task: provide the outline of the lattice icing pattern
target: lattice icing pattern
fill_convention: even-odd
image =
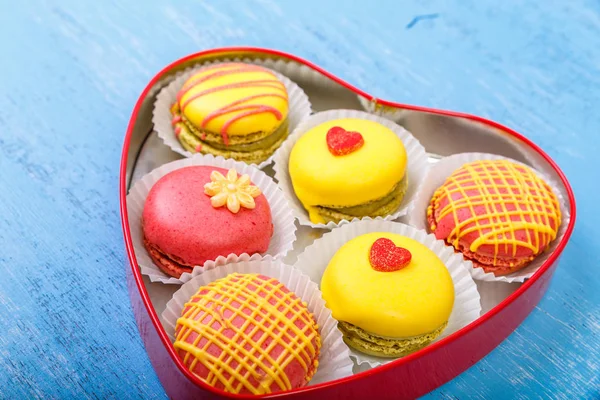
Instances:
[[[561,220],[561,214],[558,198],[549,185],[540,178],[528,167],[505,160],[480,160],[467,163],[453,173],[435,192],[427,212],[431,230],[435,232],[438,238],[443,238],[453,246],[485,264],[495,264],[499,256],[510,259],[510,267],[529,262],[556,238]]]
[[[304,386],[316,371],[321,343],[317,325],[312,314],[307,309],[305,303],[276,279],[257,274],[243,274],[235,273],[200,288],[192,298],[186,303],[181,316],[177,321],[174,346],[186,367],[193,373],[212,386],[234,393],[264,394]]]

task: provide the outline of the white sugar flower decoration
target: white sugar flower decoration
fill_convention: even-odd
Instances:
[[[241,207],[249,209],[255,209],[255,203],[254,198],[260,195],[261,191],[258,187],[251,184],[249,175],[245,174],[239,177],[235,169],[230,169],[226,177],[217,171],[212,171],[210,177],[212,181],[204,185],[204,193],[211,196],[211,204],[215,209],[226,205],[229,211],[233,213],[238,213]]]

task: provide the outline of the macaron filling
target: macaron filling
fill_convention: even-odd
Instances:
[[[157,246],[149,243],[144,236],[144,245],[150,256],[156,265],[164,272],[171,276],[178,278],[185,272],[190,273],[192,272],[194,266],[186,264],[181,258],[170,255],[160,250]]]
[[[193,153],[211,154],[217,156],[222,156],[225,158],[233,158],[247,162],[262,162],[271,156],[288,136],[288,122],[287,118],[278,128],[271,132],[258,132],[243,136],[233,136],[229,137],[228,144],[225,144],[221,134],[208,131],[200,131],[182,116],[181,121],[177,126],[179,127],[178,139],[184,148]]]
[[[244,135],[228,136],[226,144],[221,133],[211,131],[206,129],[202,130],[194,126],[185,116],[181,116],[181,122],[198,140],[211,145],[216,148],[232,150],[244,150],[251,146],[255,146],[258,148],[264,148],[268,147],[269,142],[274,142],[282,136],[287,134],[288,130],[288,119],[283,120],[276,128],[270,131],[258,131]]]

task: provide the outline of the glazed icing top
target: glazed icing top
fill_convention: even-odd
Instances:
[[[494,264],[497,257],[508,258],[532,257],[540,253],[556,237],[561,220],[561,213],[557,197],[549,185],[528,167],[505,160],[481,160],[465,164],[454,172],[434,194],[428,210],[428,216],[433,214],[436,224],[430,227],[438,239],[444,239],[456,248],[461,247],[493,258]]]
[[[324,123],[313,128],[304,134],[293,147],[289,160],[289,171],[295,193],[309,213],[312,223],[319,223],[324,221],[312,206],[353,206],[371,201],[387,195],[404,177],[407,163],[407,154],[402,142],[395,133],[386,127],[373,121],[357,119],[339,119]],[[364,139],[364,145],[359,149],[347,155],[335,156],[328,149],[326,138],[327,132],[336,125],[348,131],[360,132]]]
[[[187,265],[201,265],[208,260],[214,260],[219,256],[244,253],[253,254],[267,251],[273,232],[273,225],[270,207],[265,196],[261,194],[254,198],[255,205],[253,209],[242,208],[235,214],[229,211],[226,207],[214,208],[211,202],[211,197],[204,193],[204,186],[211,181],[211,174],[216,171],[223,175],[227,175],[228,170],[210,166],[191,166],[178,169],[167,174],[157,181],[151,189],[145,202],[142,217],[144,235],[148,241],[156,246],[163,252]]]
[[[284,84],[268,69],[253,64],[235,63],[220,63],[203,68],[189,78],[177,94],[177,101],[181,112],[195,127],[222,134],[226,143],[228,135],[245,135],[258,132],[273,131],[288,117],[288,95]]]
[[[448,270],[439,258],[424,245],[410,238],[396,234],[383,232],[376,232],[362,235],[351,240],[339,249],[331,260],[324,273],[321,282],[322,295],[336,320],[348,322],[376,335],[392,338],[403,338],[416,336],[432,332],[448,321],[454,302],[454,286]],[[412,255],[410,263],[400,270],[389,272],[379,272],[372,268],[369,261],[369,254],[372,244],[379,238],[389,238],[397,246],[407,248]]]
[[[231,393],[265,394],[304,386],[317,369],[320,346],[320,338],[317,325],[306,304],[276,279],[256,274],[244,274],[234,273],[200,288],[185,305],[177,321],[174,346],[186,366],[196,375],[209,384]]]

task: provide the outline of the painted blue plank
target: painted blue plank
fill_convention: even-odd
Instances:
[[[0,15],[0,151],[0,195],[0,397],[166,398],[140,343],[127,296],[122,265],[124,261],[117,201],[118,165],[123,134],[135,100],[151,76],[172,60],[199,50],[218,46],[249,45],[277,48],[308,59],[381,98],[474,113],[496,120],[520,131],[542,146],[563,168],[576,190],[580,216],[578,225],[547,296],[519,329],[490,355],[461,376],[427,396],[431,398],[483,398],[505,397],[599,398],[600,316],[599,240],[593,232],[600,221],[594,209],[599,192],[598,143],[595,137],[600,127],[600,4],[592,0],[529,2],[514,0],[492,3],[473,0],[379,1],[346,1],[343,7],[324,1],[173,2],[147,1],[143,7],[136,0],[95,2],[33,0],[6,5]]]

